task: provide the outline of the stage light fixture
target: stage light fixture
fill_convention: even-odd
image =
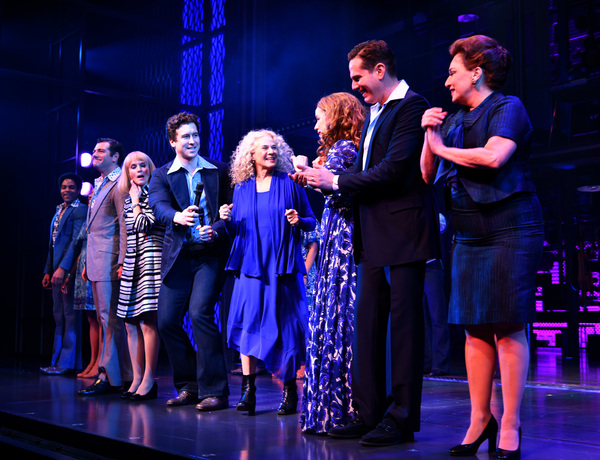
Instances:
[[[81,167],[86,168],[90,167],[92,163],[92,155],[89,153],[85,152],[80,155],[80,163]]]
[[[80,194],[83,196],[87,196],[86,197],[90,195],[92,190],[92,184],[89,182],[83,182]]]

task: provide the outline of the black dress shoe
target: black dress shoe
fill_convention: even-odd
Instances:
[[[45,375],[64,375],[68,374],[73,371],[73,369],[65,368],[58,366],[51,366],[49,367],[44,367],[40,368],[40,372]]]
[[[130,395],[129,399],[132,401],[144,401],[154,399],[158,398],[157,397],[158,386],[156,381],[155,381],[152,387],[146,394],[142,394],[134,393]]]
[[[221,396],[219,397],[210,397],[203,399],[200,403],[196,405],[196,409],[200,411],[214,411],[224,409],[228,407],[228,396]]]
[[[374,427],[366,424],[364,422],[360,417],[354,417],[347,425],[332,428],[331,430],[327,432],[327,435],[333,437],[333,438],[346,439],[358,438],[363,436],[372,431]]]
[[[120,398],[123,399],[130,399],[131,395],[135,394],[129,391],[125,391],[121,393]]]
[[[375,429],[363,436],[359,442],[359,444],[372,447],[393,445],[405,442],[414,442],[414,432],[409,431],[398,428],[396,424],[393,421],[384,419]]]
[[[166,404],[169,406],[181,406],[193,404],[197,403],[198,399],[197,393],[191,393],[186,390],[182,390],[176,398],[169,399]]]
[[[432,369],[432,371],[427,375],[430,377],[438,377],[447,376],[448,374],[448,373],[439,369]]]
[[[108,379],[104,380],[98,378],[93,384],[89,386],[78,391],[78,394],[84,396],[92,396],[111,393],[115,391],[116,387],[111,386]]]

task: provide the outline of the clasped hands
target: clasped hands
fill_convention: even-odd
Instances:
[[[433,107],[425,111],[422,117],[421,126],[426,132],[426,140],[432,153],[437,154],[440,148],[444,146],[440,133],[440,127],[448,113],[437,107]]]

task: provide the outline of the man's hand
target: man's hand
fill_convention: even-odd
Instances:
[[[51,281],[52,286],[55,287],[60,288],[62,285],[66,274],[66,270],[60,267],[54,272]]]
[[[191,205],[181,212],[176,212],[173,221],[178,224],[184,226],[194,226],[197,215],[198,217],[197,211],[200,209],[196,206]]]
[[[290,178],[302,186],[310,186],[316,189],[325,190],[333,190],[333,180],[334,174],[325,168],[317,165],[313,168],[302,165],[298,165],[299,172],[293,175],[290,175]]]
[[[51,278],[49,274],[44,274],[42,281],[42,285],[44,289],[50,289],[51,287]]]
[[[200,225],[195,228],[199,231],[201,241],[204,242],[211,242],[215,240],[216,238],[216,234],[211,226],[207,225],[203,226]]]

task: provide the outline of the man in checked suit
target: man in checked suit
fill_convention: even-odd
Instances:
[[[175,153],[175,159],[155,171],[149,185],[149,201],[158,220],[166,225],[161,267],[162,282],[158,302],[158,327],[170,360],[174,382],[178,396],[167,401],[167,406],[182,406],[199,402],[196,407],[200,412],[227,408],[229,392],[221,336],[215,320],[214,308],[224,280],[224,265],[229,252],[230,244],[223,221],[219,220],[219,206],[231,202],[232,189],[229,184],[227,166],[223,163],[199,156],[199,123],[196,115],[182,112],[168,119],[166,129],[168,140]],[[193,347],[182,326],[185,313],[189,311],[197,352]]]
[[[121,171],[120,165],[125,154],[122,145],[113,139],[100,138],[93,151],[93,166],[101,174],[95,181],[93,192],[89,207],[87,223],[87,253],[84,276],[92,282],[93,296],[98,318],[103,332],[103,341],[102,352],[99,363],[99,376],[93,384],[78,391],[79,395],[90,396],[112,392],[123,385],[124,380],[131,382],[131,361],[125,347],[124,322],[116,316],[119,291],[119,281],[126,250],[126,225],[124,219],[124,201],[126,196],[118,190],[117,184]]]
[[[370,115],[365,122],[358,157],[353,170],[346,174],[334,175],[325,169],[306,168],[295,180],[325,190],[338,191],[354,195],[354,239],[355,257],[358,263],[357,305],[355,315],[354,360],[352,366],[353,403],[358,415],[350,424],[332,429],[328,435],[339,438],[360,438],[361,445],[380,446],[413,441],[414,435],[420,428],[420,409],[422,388],[424,331],[422,302],[426,260],[438,257],[437,217],[434,209],[432,192],[422,179],[419,164],[424,135],[420,126],[422,113],[429,107],[427,101],[409,88],[405,80],[397,81],[395,55],[384,41],[371,40],[357,45],[348,55],[352,89],[360,91],[366,103],[371,104]],[[386,399],[386,337],[388,317],[390,322],[391,357],[391,396]]]

